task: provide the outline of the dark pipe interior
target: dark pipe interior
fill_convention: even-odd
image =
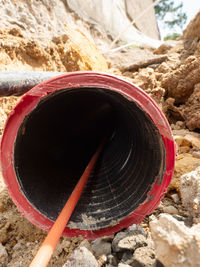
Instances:
[[[19,183],[28,200],[42,213],[50,219],[55,220],[61,210],[102,139],[106,135],[111,135],[109,140],[103,150],[100,157],[74,212],[68,225],[69,227],[88,230],[106,227],[115,224],[132,212],[145,200],[152,184],[159,175],[162,180],[165,168],[163,164],[164,154],[164,146],[160,135],[156,127],[144,111],[133,102],[119,94],[104,88],[63,89],[44,98],[39,104],[24,120],[18,132],[16,140],[14,153],[15,169]]]

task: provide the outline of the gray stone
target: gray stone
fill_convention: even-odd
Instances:
[[[132,225],[127,228],[128,233],[129,232],[134,232],[139,233],[145,236],[146,238],[146,234],[143,228],[142,227],[135,224]]]
[[[0,243],[0,266],[2,267],[6,267],[8,262],[8,255],[6,250],[4,246]]]
[[[67,261],[63,266],[64,267],[99,267],[99,265],[96,259],[93,255],[87,248],[83,247],[78,247],[80,248],[75,249],[73,253],[72,253]]]
[[[122,256],[121,261],[123,263],[127,264],[131,264],[132,262],[133,252],[129,250],[127,251],[125,251]]]
[[[106,255],[111,254],[111,243],[109,242],[107,242],[100,238],[97,239],[93,241],[92,240],[91,247],[91,251],[96,255],[94,256],[98,257],[102,255]]]
[[[121,232],[117,233],[117,234],[113,240],[112,244],[112,248],[114,252],[117,252],[125,250],[129,250],[133,251],[137,248],[139,247],[146,246],[147,245],[145,236],[137,231],[134,231],[130,232]]]
[[[119,252],[120,250],[118,247],[118,245],[119,241],[126,237],[127,235],[127,233],[125,232],[118,232],[115,236],[112,242],[112,248],[114,252]]]

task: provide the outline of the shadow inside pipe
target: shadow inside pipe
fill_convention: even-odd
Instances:
[[[55,220],[77,183],[89,161],[105,135],[112,134],[101,154],[68,225],[69,227],[88,230],[101,228],[116,224],[123,218],[132,212],[146,199],[147,194],[158,175],[163,176],[165,168],[163,164],[164,148],[161,137],[155,125],[143,110],[134,103],[120,94],[104,88],[73,88],[60,90],[45,97],[38,105],[24,120],[18,132],[15,144],[14,155],[15,171],[22,190],[32,205],[51,220]]]

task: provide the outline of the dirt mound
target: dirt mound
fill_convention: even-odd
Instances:
[[[198,12],[196,16],[195,16],[193,20],[191,20],[191,21],[185,30],[184,30],[182,38],[185,39],[193,40],[195,39],[199,40],[200,38],[200,12]]]
[[[200,67],[200,42],[197,39],[193,40],[180,40],[176,42],[163,44],[162,46],[154,51],[154,54],[167,54],[168,60],[160,64],[154,64],[150,65],[146,68],[141,67],[136,71],[128,71],[121,73],[129,78],[134,83],[139,86],[149,94],[158,104],[162,108],[170,123],[175,123],[178,121],[185,121],[187,127],[191,130],[200,129],[199,100]]]
[[[56,71],[77,71],[82,70],[107,71],[107,64],[105,60],[94,45],[92,44],[82,32],[66,28],[66,33],[58,37],[53,38],[52,41],[47,41],[42,45],[36,40],[24,37],[20,31],[15,29],[0,31],[0,62],[1,70],[33,70]]]
[[[183,115],[183,117],[186,122],[187,127],[191,130],[193,130],[200,129],[200,112],[199,114],[200,106],[200,83],[197,83],[194,88],[194,91],[188,99],[185,105],[181,106],[180,109]]]
[[[163,87],[166,91],[167,96],[175,99],[176,103],[185,103],[185,102],[192,93],[194,90],[194,86],[198,83],[200,82],[200,58],[196,58],[195,56],[190,56],[185,60],[184,64],[180,64],[180,65],[177,69],[162,75],[161,87]]]

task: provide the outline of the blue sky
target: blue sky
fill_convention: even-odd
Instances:
[[[183,29],[185,29],[188,24],[193,17],[200,11],[200,0],[185,0],[179,1],[181,0],[175,0],[174,2],[176,3],[183,2],[183,10],[187,15],[188,18],[186,23]],[[162,38],[163,37],[170,33],[174,32],[174,30],[164,28],[161,24],[160,22],[159,25],[161,33]],[[180,32],[179,28],[178,30],[177,28],[177,32]]]

